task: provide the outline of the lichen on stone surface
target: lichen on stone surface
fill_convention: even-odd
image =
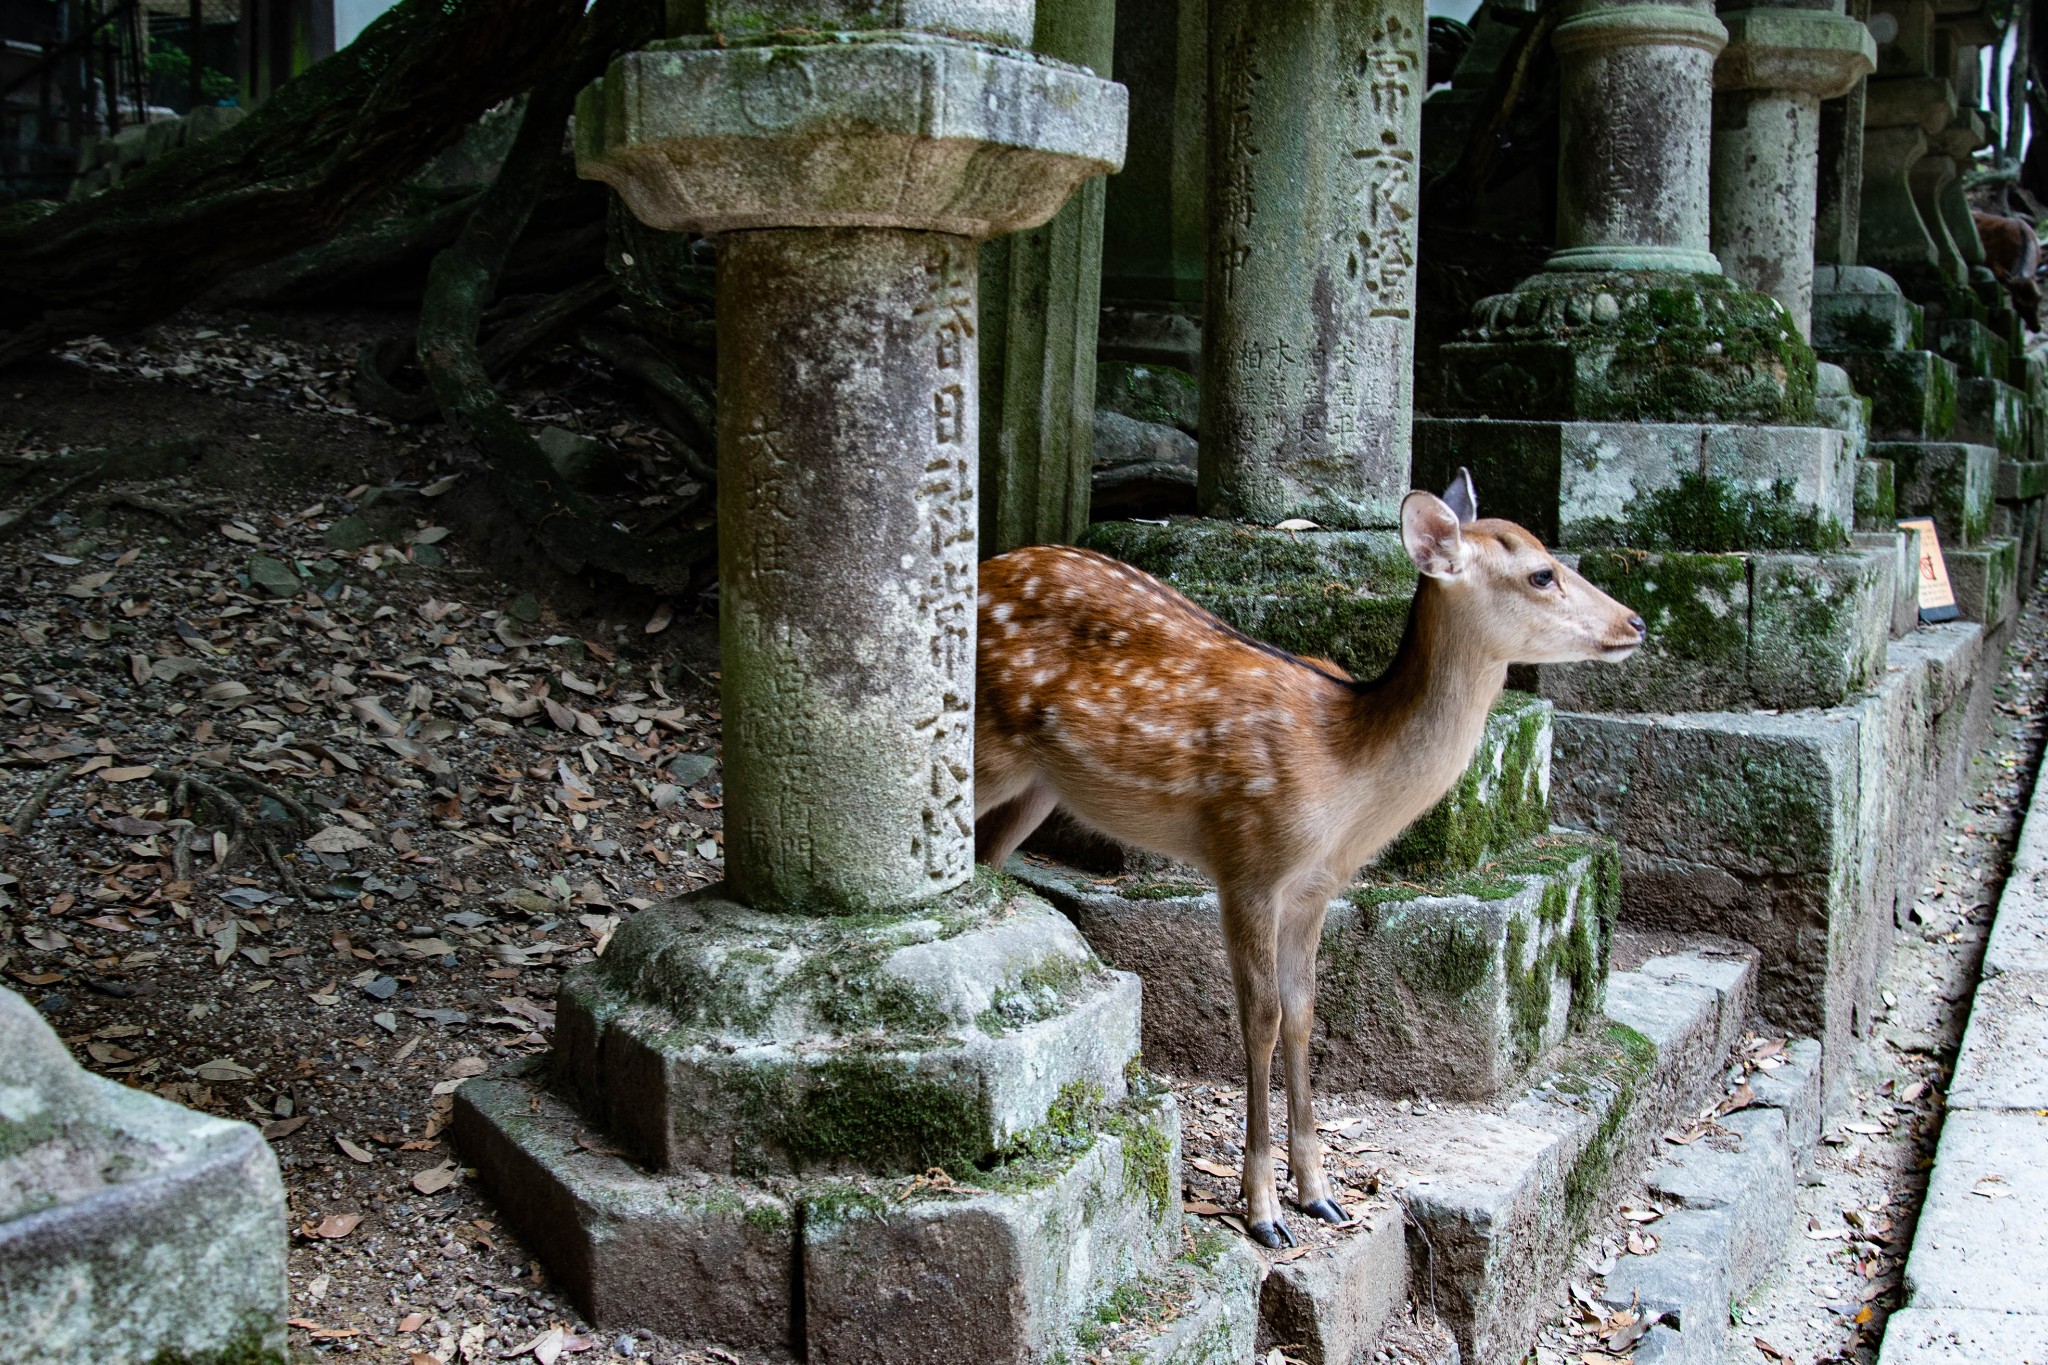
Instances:
[[[1475,868],[1488,851],[1503,849],[1548,827],[1549,805],[1542,767],[1549,714],[1542,703],[1527,694],[1507,691],[1497,703],[1476,755],[1448,794],[1385,848],[1376,861],[1380,868],[1415,876],[1429,876]]]
[[[1848,532],[1837,520],[1797,503],[1791,482],[1777,479],[1768,489],[1742,488],[1725,479],[1692,471],[1680,474],[1677,482],[1629,501],[1619,518],[1588,518],[1575,522],[1569,538],[1572,545],[1711,552],[1842,549],[1848,545]]]

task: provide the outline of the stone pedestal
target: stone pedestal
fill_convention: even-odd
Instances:
[[[455,1133],[511,1215],[597,1321],[804,1351],[809,1360],[1036,1362],[1074,1347],[1096,1304],[1179,1276],[1178,1121],[1171,1099],[1137,1067],[1138,983],[1103,967],[1063,917],[971,865],[979,386],[978,241],[1047,223],[1085,179],[1116,169],[1122,152],[1123,90],[1081,68],[1015,50],[1035,33],[1029,0],[878,6],[713,5],[717,39],[678,39],[621,57],[578,106],[579,169],[613,184],[643,223],[718,235],[721,623],[728,883],[637,914],[597,962],[564,981],[553,1065],[484,1079],[458,1093]],[[1240,1358],[1248,1345],[1249,1311],[1234,1311],[1192,1360]],[[1246,1305],[1244,1278],[1211,1257],[1189,1283]],[[576,1140],[585,1124],[608,1135],[601,1153]]]
[[[288,1306],[286,1201],[275,1158],[254,1127],[194,1112],[82,1070],[36,1011],[16,993],[0,987],[0,1319],[10,1359],[76,1362],[228,1360],[256,1365],[283,1365]]]
[[[1425,21],[1420,1],[1219,0],[1211,5],[1209,257],[1205,294],[1199,507],[1204,514],[1268,525],[1303,516],[1333,530],[1393,526],[1406,492],[1412,399],[1418,166]]]
[[[1876,48],[1864,24],[1841,15],[1802,9],[1758,7],[1722,12],[1731,39],[1716,61],[1713,155],[1712,246],[1724,270],[1735,280],[1779,300],[1803,333],[1809,332],[1815,243],[1820,101],[1842,95],[1875,67]]]

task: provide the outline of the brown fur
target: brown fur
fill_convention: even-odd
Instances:
[[[1116,839],[1197,865],[1217,881],[1249,1075],[1245,1194],[1253,1222],[1279,1223],[1266,1116],[1270,1057],[1284,1020],[1290,1156],[1302,1206],[1328,1198],[1310,1100],[1307,1057],[1314,998],[1314,960],[1327,899],[1454,783],[1469,762],[1510,663],[1624,657],[1641,640],[1639,620],[1550,556],[1523,528],[1500,520],[1459,522],[1443,501],[1417,493],[1404,508],[1404,537],[1423,572],[1399,654],[1380,679],[1360,684],[1328,661],[1297,658],[1247,638],[1151,576],[1098,554],[1068,547],[1025,547],[981,566],[975,758],[979,855],[998,867],[1056,804]],[[1544,570],[1556,581],[1539,590],[1529,576]]]

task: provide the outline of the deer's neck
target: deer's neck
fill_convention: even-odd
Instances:
[[[1426,798],[1433,802],[1469,763],[1490,711],[1505,684],[1506,664],[1475,650],[1469,635],[1458,630],[1449,593],[1426,577],[1420,583],[1398,653],[1379,679],[1358,693],[1356,741],[1363,761],[1376,765],[1397,760],[1403,769],[1421,769],[1442,779],[1442,786]]]

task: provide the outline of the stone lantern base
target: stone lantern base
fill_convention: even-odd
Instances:
[[[1171,1095],[1140,1068],[1138,979],[1105,969],[1068,921],[1015,885],[984,874],[971,888],[911,912],[844,919],[754,912],[707,891],[643,913],[623,928],[603,958],[563,983],[555,1053],[543,1064],[479,1079],[459,1091],[454,1134],[519,1230],[597,1324],[735,1345],[802,1347],[810,1361],[1034,1361],[1105,1339],[1104,1302],[1165,1304],[1130,1346],[1194,1329],[1207,1345],[1176,1360],[1234,1362],[1249,1355],[1258,1277],[1247,1247],[1183,1236],[1178,1113]]]
[[[1514,412],[1531,419],[1635,421],[1712,420],[1798,424],[1812,420],[1816,381],[1815,358],[1790,317],[1774,299],[1743,290],[1722,276],[1661,271],[1545,271],[1508,293],[1481,300],[1465,339],[1441,348],[1438,366],[1426,378],[1435,388],[1421,406],[1440,415]]]

